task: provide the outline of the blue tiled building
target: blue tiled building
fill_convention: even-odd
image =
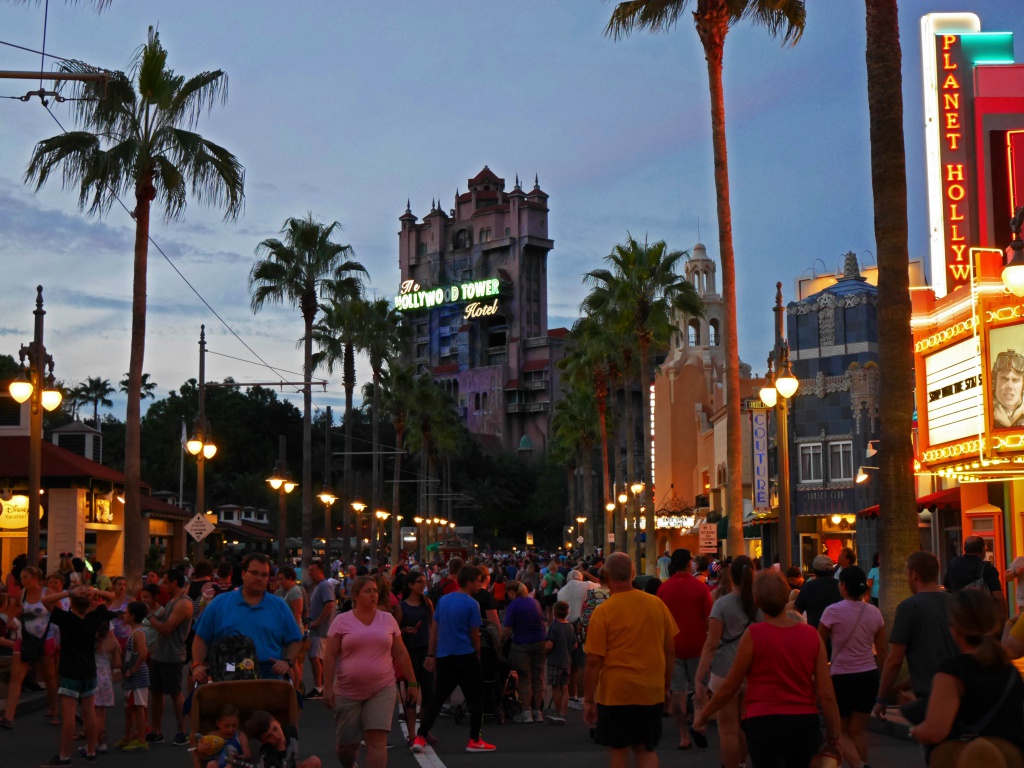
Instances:
[[[855,254],[848,253],[842,275],[824,289],[787,305],[786,315],[791,365],[801,385],[790,403],[789,438],[791,509],[795,518],[793,550],[795,560],[806,569],[815,555],[826,553],[835,560],[841,547],[852,546],[858,553],[858,563],[868,567],[877,547],[877,520],[857,513],[877,504],[877,475],[867,469],[868,481],[858,485],[854,480],[860,466],[876,464],[866,456],[870,442],[878,439],[878,352],[877,287],[861,275]]]

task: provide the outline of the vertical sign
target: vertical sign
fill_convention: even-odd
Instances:
[[[717,528],[717,524],[713,523],[705,523],[700,526],[699,533],[699,550],[701,554],[707,554],[716,553],[718,547]]]
[[[956,34],[938,35],[935,54],[938,77],[938,107],[940,135],[940,157],[945,273],[946,291],[950,292],[969,283],[970,275],[969,245],[973,240],[972,233],[971,200],[969,194],[968,153],[973,144],[969,139],[970,127],[968,105],[973,79],[972,67],[963,55],[961,36]]]
[[[768,478],[768,447],[767,410],[751,411],[752,425],[751,437],[753,456],[753,472],[752,495],[753,507],[755,511],[770,511],[770,504]]]

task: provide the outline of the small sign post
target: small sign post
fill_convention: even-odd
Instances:
[[[699,535],[699,550],[701,554],[707,554],[716,553],[718,547],[717,528],[717,524],[713,523],[705,523],[700,526]]]
[[[205,515],[201,513],[197,513],[184,527],[190,536],[197,542],[204,539],[215,529],[215,525],[208,520]]]

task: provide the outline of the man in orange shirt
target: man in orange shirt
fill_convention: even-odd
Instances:
[[[595,731],[595,741],[609,748],[609,765],[613,768],[627,768],[630,751],[634,754],[638,768],[657,768],[658,759],[655,751],[661,736],[663,706],[669,690],[675,659],[674,639],[678,629],[670,611],[661,599],[631,587],[634,574],[632,559],[623,553],[614,553],[607,558],[604,566],[610,597],[594,610],[587,632],[584,707],[584,719]]]

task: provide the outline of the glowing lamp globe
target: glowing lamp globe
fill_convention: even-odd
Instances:
[[[196,434],[191,437],[186,443],[186,449],[191,455],[196,456],[203,450],[204,445],[202,439]]]
[[[784,373],[776,379],[775,387],[779,395],[787,400],[795,394],[799,386],[799,382],[793,374],[790,365],[787,363]]]
[[[1006,288],[1017,297],[1024,297],[1024,249],[1014,249],[1014,255],[1003,270],[1002,275],[1002,280]]]
[[[23,403],[31,397],[33,390],[33,385],[28,381],[22,378],[11,382],[9,386],[9,391],[13,399],[19,403]]]
[[[778,392],[774,386],[764,386],[759,391],[760,398],[765,405],[769,407],[773,407],[776,405]]]
[[[203,455],[205,459],[212,459],[216,454],[218,449],[215,444],[211,443],[205,443],[202,448]]]
[[[41,401],[43,408],[48,411],[52,411],[59,407],[62,401],[62,393],[58,390],[44,390],[42,394]]]

